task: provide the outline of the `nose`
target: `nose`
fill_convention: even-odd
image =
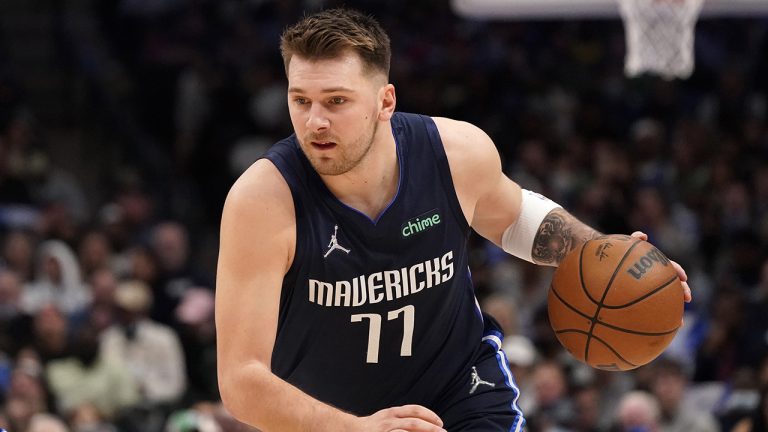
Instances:
[[[321,104],[312,104],[309,111],[307,119],[306,125],[308,129],[314,132],[321,132],[329,128],[330,122],[326,114],[324,109]]]

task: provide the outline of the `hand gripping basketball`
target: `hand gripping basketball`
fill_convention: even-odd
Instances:
[[[662,353],[674,337],[682,322],[683,306],[685,301],[690,299],[690,291],[684,281],[685,275],[681,268],[644,239],[648,237],[638,232],[632,236],[610,235],[588,241],[567,255],[555,272],[548,297],[548,311],[551,324],[559,341],[576,358],[596,368],[608,370],[629,370],[648,363]]]
[[[670,262],[676,270],[681,282],[683,288],[684,294],[684,299],[686,303],[691,302],[692,298],[691,290],[687,282],[687,275],[685,271],[676,261],[670,260]],[[648,235],[640,231],[634,231],[631,236],[646,241],[648,240]]]

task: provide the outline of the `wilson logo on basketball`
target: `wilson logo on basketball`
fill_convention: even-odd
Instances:
[[[641,279],[645,274],[655,263],[659,263],[665,266],[669,265],[670,260],[657,249],[653,248],[646,254],[634,263],[635,264],[626,271],[637,280]]]

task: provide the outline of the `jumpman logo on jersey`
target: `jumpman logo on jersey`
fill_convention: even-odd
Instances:
[[[325,253],[324,258],[327,258],[330,254],[332,252],[337,249],[342,251],[349,255],[350,249],[345,248],[338,244],[337,235],[338,225],[335,225],[334,232],[328,245],[329,250]]]
[[[486,385],[491,387],[495,387],[495,384],[490,382],[485,381],[480,378],[475,366],[473,366],[472,369],[471,382],[472,386],[469,392],[470,394],[474,393],[479,385]]]

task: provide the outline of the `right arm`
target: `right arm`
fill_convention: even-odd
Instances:
[[[441,421],[435,414],[423,407],[412,406],[398,407],[380,411],[369,417],[359,418],[334,408],[311,397],[271,372],[271,357],[276,335],[283,277],[291,265],[295,248],[296,228],[294,209],[290,190],[275,166],[266,160],[259,160],[233,185],[225,202],[222,216],[216,287],[216,317],[218,376],[222,401],[229,412],[240,421],[267,431],[380,431],[399,430],[432,432],[440,430]]]

